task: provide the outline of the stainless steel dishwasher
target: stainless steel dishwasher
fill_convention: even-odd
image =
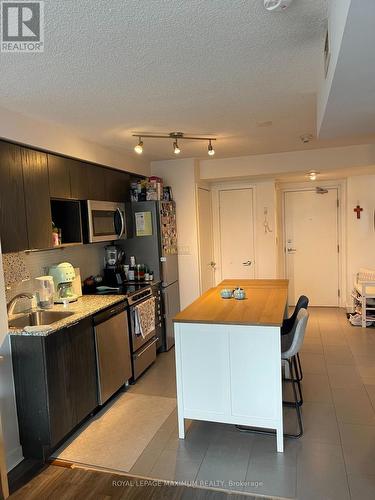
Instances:
[[[129,340],[128,321],[126,303],[120,303],[97,314],[93,317],[94,325],[97,365],[98,383],[98,400],[100,405],[104,404],[115,392],[131,378],[132,372]]]

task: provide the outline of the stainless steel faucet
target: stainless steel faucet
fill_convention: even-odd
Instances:
[[[11,299],[7,305],[7,309],[8,317],[12,316],[13,314],[14,309],[18,300],[22,299],[27,298],[31,300],[34,298],[34,295],[29,293],[24,292],[24,293],[17,294],[16,296]]]

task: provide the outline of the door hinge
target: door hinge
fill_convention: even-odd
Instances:
[[[338,296],[340,299],[341,296],[341,292],[339,288],[338,290]]]
[[[338,198],[337,200],[337,208],[339,208],[340,204],[340,202]]]
[[[340,250],[340,246],[338,243],[337,247],[337,251],[339,254]]]

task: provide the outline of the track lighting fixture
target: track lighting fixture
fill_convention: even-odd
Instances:
[[[178,145],[177,138],[174,143],[173,141],[174,154],[175,153],[176,155],[180,154],[181,151]]]
[[[134,149],[136,153],[141,154],[143,151],[143,143],[142,138],[168,139],[173,139],[173,150],[176,155],[180,154],[181,150],[178,143],[178,140],[199,140],[208,141],[208,155],[212,156],[216,153],[212,145],[212,141],[217,139],[213,137],[206,137],[186,136],[181,132],[173,132],[162,134],[151,134],[140,132],[138,132],[131,135],[139,138],[139,142]]]
[[[138,154],[142,154],[143,152],[143,142],[141,136],[139,136],[139,140],[138,144],[134,147],[134,151]]]

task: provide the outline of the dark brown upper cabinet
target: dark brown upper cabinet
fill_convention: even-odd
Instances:
[[[48,162],[49,184],[50,193],[50,197],[53,198],[70,199],[71,197],[70,166],[70,160],[56,155],[48,154],[47,156]]]
[[[27,148],[21,146],[21,159],[24,182],[24,187],[26,214],[28,241],[27,249],[46,249],[52,247],[52,224],[50,200],[48,171],[47,160],[47,154]]]
[[[109,170],[104,167],[88,164],[89,191],[90,197],[89,199],[95,200],[106,201],[110,201],[107,191],[106,184],[106,176]]]
[[[130,174],[120,171],[81,161],[49,154],[48,157],[48,162],[50,193],[51,198],[86,200],[88,199],[106,201],[125,201],[129,193],[130,181]]]
[[[17,145],[11,144],[0,140],[0,235],[3,253],[22,251],[28,248],[25,201],[24,195],[23,176],[21,157],[21,148]]]
[[[131,175],[126,172],[57,155],[49,154],[15,144],[0,140],[0,235],[3,253],[40,249],[52,248],[52,233],[51,198],[57,200],[97,200],[121,202],[129,201],[129,192]]]
[[[129,196],[130,182],[130,175],[125,172],[120,171],[116,170],[112,170],[108,169],[106,175],[106,186],[107,196],[110,201],[114,201],[123,202],[127,201],[127,197]]]
[[[72,159],[65,159],[69,165],[70,178],[71,188],[71,198],[79,200],[86,200],[90,198],[89,183],[89,166],[87,163]]]

